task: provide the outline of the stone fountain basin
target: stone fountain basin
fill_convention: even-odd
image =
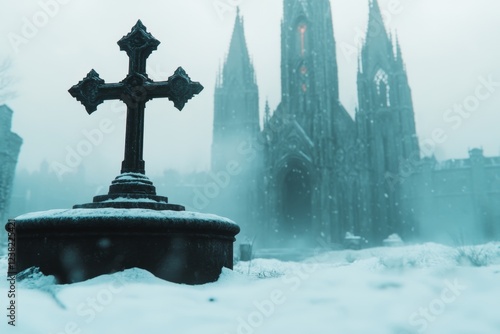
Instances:
[[[172,282],[188,284],[203,284],[217,280],[224,266],[232,270],[233,258],[233,242],[240,229],[233,221],[219,216],[185,211],[180,211],[141,209],[100,208],[96,209],[80,209],[54,210],[31,213],[17,217],[11,222],[15,222],[17,251],[17,272],[36,266],[46,275],[54,275],[60,284],[83,281],[104,274],[108,274],[135,267],[147,270],[158,277]]]

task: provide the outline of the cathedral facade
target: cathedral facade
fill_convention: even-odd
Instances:
[[[1,105],[0,108],[0,221],[3,222],[2,226],[6,223],[10,200],[11,196],[16,165],[22,142],[22,139],[16,134],[11,131],[12,117],[13,113],[11,109],[5,105]],[[4,241],[4,229],[0,228],[0,246]]]
[[[407,240],[419,236],[425,211],[430,214],[424,194],[433,186],[421,187],[423,175],[438,173],[437,163],[431,167],[420,158],[411,91],[401,49],[396,39],[387,32],[376,0],[370,0],[368,29],[359,57],[357,82],[358,90],[358,104],[354,120],[340,102],[335,39],[329,0],[285,0],[281,28],[281,102],[273,112],[266,103],[263,126],[260,125],[258,88],[254,70],[245,40],[243,18],[237,14],[229,51],[216,84],[212,154],[212,174],[215,180],[234,166],[234,174],[220,203],[234,203],[217,212],[236,219],[248,235],[256,235],[268,245],[314,244],[321,239],[331,243],[342,243],[347,232],[361,236],[375,245],[395,232]],[[491,231],[495,230],[495,214],[490,214],[487,220]],[[409,176],[405,170],[406,162],[417,160]],[[455,174],[455,166],[449,166],[445,173]],[[500,176],[497,165],[492,173]],[[483,211],[489,211],[482,202]],[[449,199],[454,196],[443,194]]]

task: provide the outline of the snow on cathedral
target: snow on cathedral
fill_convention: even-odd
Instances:
[[[23,140],[15,133],[11,132],[12,116],[13,113],[11,109],[5,105],[1,105],[0,108],[0,221],[2,222],[0,232],[1,239],[0,244],[1,246],[3,243],[3,236],[5,235],[3,226],[6,222],[12,189],[15,170],[20,149]]]
[[[377,245],[394,232],[407,239],[442,233],[468,233],[467,227],[477,231],[480,237],[500,236],[500,158],[485,158],[480,150],[470,151],[471,157],[461,163],[438,163],[431,158],[421,159],[416,129],[411,91],[401,49],[396,39],[387,32],[376,0],[370,1],[368,30],[361,50],[357,80],[358,90],[358,106],[354,120],[340,103],[335,41],[329,0],[284,0],[284,14],[281,30],[281,102],[273,113],[266,104],[263,129],[259,125],[259,95],[256,77],[245,39],[243,19],[238,12],[227,57],[217,80],[214,102],[214,119],[212,153],[212,175],[216,180],[221,171],[233,177],[218,198],[218,212],[234,219],[242,226],[242,234],[256,235],[269,246],[297,245],[297,239],[311,245],[321,238],[329,242],[341,243],[348,232],[365,238]]]

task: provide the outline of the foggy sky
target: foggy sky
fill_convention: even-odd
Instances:
[[[125,107],[121,102],[105,102],[90,117],[81,104],[70,96],[67,90],[94,68],[106,82],[120,82],[128,72],[128,58],[115,43],[140,19],[161,44],[148,60],[148,74],[155,80],[166,80],[178,66],[183,66],[194,81],[200,81],[206,89],[190,101],[180,113],[169,100],[163,99],[148,102],[146,110],[144,156],[148,176],[158,175],[167,167],[186,171],[207,169],[209,165],[213,111],[213,96],[216,73],[228,50],[235,12],[233,4],[239,4],[244,18],[248,46],[256,69],[261,109],[268,97],[272,110],[278,105],[280,98],[280,24],[282,13],[282,0],[154,0],[138,1],[60,0],[57,11],[53,6],[54,15],[44,22],[43,5],[58,0],[24,1],[1,0],[3,15],[0,25],[0,58],[11,57],[13,64],[11,72],[16,78],[15,89],[19,97],[7,103],[14,111],[13,130],[25,139],[17,168],[36,170],[44,159],[50,164],[56,162],[71,168],[84,166],[89,178],[97,182],[107,182],[119,173],[123,154],[125,124],[123,118]],[[433,151],[439,159],[466,158],[468,148],[484,147],[486,155],[500,155],[500,1],[496,0],[380,0],[380,7],[386,14],[386,24],[391,31],[397,31],[412,87],[418,134],[422,142],[434,141]],[[356,105],[356,49],[366,28],[369,0],[331,0],[338,59],[341,102],[353,116]],[[66,161],[69,152],[86,140],[85,131],[101,130],[105,123],[102,141],[90,148],[90,153],[77,163],[69,166]],[[485,79],[499,83],[498,87],[479,88],[481,98],[478,106],[471,105],[459,117],[453,106],[473,102],[479,86]],[[23,36],[22,28],[37,19],[40,26],[32,36]],[[440,144],[431,138],[436,130],[441,130]],[[21,44],[12,43],[13,36],[25,38]]]

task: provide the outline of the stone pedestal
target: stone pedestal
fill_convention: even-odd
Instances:
[[[60,283],[69,283],[82,281],[99,275],[111,273],[134,267],[145,269],[157,276],[169,281],[188,284],[201,284],[218,280],[222,267],[233,268],[233,243],[240,227],[228,219],[212,215],[184,211],[184,206],[169,203],[167,198],[156,195],[154,186],[143,174],[126,173],[119,176],[113,181],[108,195],[95,197],[93,203],[75,205],[73,209],[48,211],[27,214],[14,219],[17,241],[17,268],[18,272],[33,266],[38,267],[45,275],[54,275]]]
[[[120,175],[113,181],[107,195],[95,196],[92,203],[76,205],[70,210],[48,211],[21,216],[10,222],[16,226],[17,248],[17,271],[36,266],[45,274],[56,276],[60,283],[77,282],[100,275],[135,267],[146,269],[158,277],[174,282],[190,284],[199,284],[216,281],[223,267],[232,268],[234,236],[239,232],[239,227],[229,220],[216,216],[185,212],[184,206],[168,203],[168,198],[157,195],[153,184],[145,175],[145,163],[143,159],[144,119],[146,102],[158,98],[168,98],[178,110],[182,110],[186,102],[204,89],[199,82],[193,82],[181,66],[165,81],[156,82],[150,79],[146,72],[146,59],[160,44],[139,20],[129,33],[118,41],[121,50],[126,52],[129,58],[128,75],[119,83],[107,83],[92,69],[82,81],[70,88],[69,93],[84,105],[89,114],[95,112],[100,104],[107,100],[122,100],[127,106],[127,114],[124,158]]]

